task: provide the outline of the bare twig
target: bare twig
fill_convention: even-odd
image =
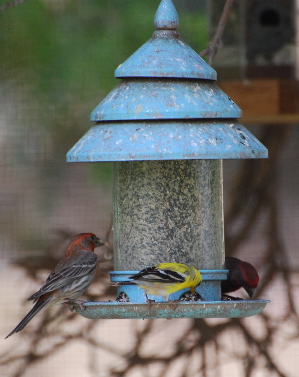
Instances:
[[[200,52],[200,56],[203,57],[207,55],[209,56],[209,64],[212,65],[214,57],[216,54],[226,25],[231,11],[231,9],[234,3],[234,0],[226,0],[217,28],[214,36],[209,44],[207,48]]]

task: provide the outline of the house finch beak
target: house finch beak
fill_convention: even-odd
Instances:
[[[91,233],[83,233],[77,235],[72,238],[66,250],[65,254],[56,267],[51,273],[39,291],[33,294],[28,300],[33,300],[34,306],[30,311],[11,333],[8,334],[6,338],[22,330],[35,315],[44,307],[49,303],[54,304],[66,303],[69,304],[75,303],[81,305],[86,301],[75,300],[82,295],[93,281],[98,265],[98,257],[94,252],[94,248],[105,244],[97,237]]]
[[[227,293],[233,292],[243,287],[251,298],[254,293],[255,289],[258,285],[259,281],[259,277],[256,270],[250,263],[242,261],[240,259],[233,257],[225,257],[225,268],[230,271],[228,273],[227,280],[221,281],[221,288],[222,294]]]

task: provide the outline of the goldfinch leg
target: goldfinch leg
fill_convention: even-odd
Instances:
[[[75,310],[74,309],[74,304],[77,305],[79,305],[80,309],[83,311],[85,310],[85,306],[83,305],[88,301],[86,300],[79,300],[71,299],[67,299],[64,303],[68,306],[71,311]]]
[[[177,307],[179,300],[174,300],[172,301],[168,300],[169,305],[170,303],[170,308],[174,310],[178,309],[177,308]]]
[[[145,292],[146,301],[148,305],[149,310],[151,309],[151,305],[153,301],[154,302],[156,301],[154,300],[149,299],[147,294]]]

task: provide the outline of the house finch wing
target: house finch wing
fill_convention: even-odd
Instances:
[[[44,284],[39,291],[30,296],[28,300],[34,300],[34,302],[41,296],[49,292],[64,288],[72,284],[76,280],[86,276],[94,274],[98,264],[98,259],[97,255],[90,251],[84,250],[79,250],[66,259],[63,258],[59,263],[54,270],[49,276]]]

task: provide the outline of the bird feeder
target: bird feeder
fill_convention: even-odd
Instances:
[[[263,300],[221,301],[221,280],[226,279],[227,270],[223,270],[224,256],[222,159],[255,158],[267,158],[267,149],[237,121],[242,111],[216,84],[216,72],[193,50],[179,38],[177,12],[171,0],[162,0],[155,16],[153,37],[115,70],[115,77],[122,80],[95,109],[91,114],[91,120],[96,123],[67,154],[67,162],[90,162],[113,161],[114,249],[114,271],[110,273],[112,282],[123,284],[132,275],[141,269],[162,262],[178,262],[198,266],[203,276],[203,281],[197,289],[204,301],[181,301],[175,311],[160,297],[148,297],[156,301],[149,310],[143,290],[131,283],[118,286],[118,296],[115,302],[88,302],[84,311],[76,307],[77,312],[87,318],[111,318],[240,317],[254,315],[262,310],[268,301]],[[183,291],[170,295],[170,300],[178,299]]]

